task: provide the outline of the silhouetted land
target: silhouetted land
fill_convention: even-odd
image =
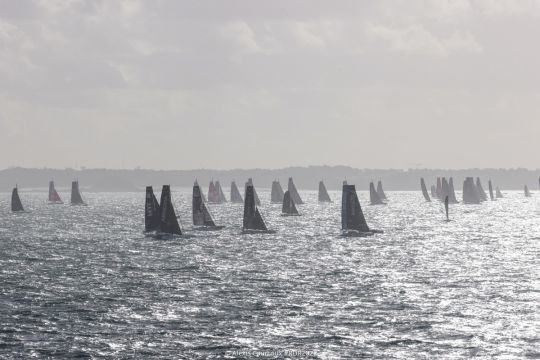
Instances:
[[[342,181],[346,180],[351,184],[356,184],[358,190],[369,190],[369,180],[382,180],[385,190],[420,190],[420,178],[424,177],[428,187],[435,182],[437,176],[453,176],[456,190],[461,190],[464,178],[468,176],[480,177],[486,187],[488,179],[492,179],[494,186],[509,190],[522,190],[526,183],[532,191],[538,189],[538,180],[540,170],[514,169],[469,169],[455,170],[433,169],[386,170],[374,169],[360,169],[344,166],[311,166],[307,167],[292,167],[271,170],[265,169],[199,170],[172,170],[168,171],[139,169],[127,170],[101,169],[55,169],[11,168],[0,171],[0,191],[5,192],[10,191],[15,184],[24,189],[47,188],[49,180],[54,180],[58,189],[70,187],[72,179],[79,179],[81,187],[87,191],[144,191],[144,186],[153,185],[160,190],[161,184],[169,184],[175,187],[191,187],[196,178],[205,193],[210,179],[219,180],[227,190],[232,180],[236,181],[239,186],[244,184],[248,177],[252,177],[256,188],[270,188],[273,179],[279,179],[282,185],[286,187],[288,177],[292,176],[298,188],[317,190],[319,180],[323,179],[329,191],[341,189]]]

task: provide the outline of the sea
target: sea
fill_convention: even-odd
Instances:
[[[426,202],[420,192],[387,192],[388,205],[369,206],[367,190],[357,192],[369,226],[385,233],[363,238],[340,238],[341,192],[329,192],[334,203],[318,204],[316,191],[299,191],[306,204],[298,206],[301,217],[282,217],[280,204],[271,204],[269,189],[258,189],[263,217],[275,234],[241,235],[243,204],[211,205],[216,223],[227,226],[221,232],[194,231],[191,225],[191,188],[173,188],[173,202],[187,236],[160,240],[144,233],[144,189],[136,193],[82,193],[88,206],[48,205],[46,191],[19,191],[28,213],[10,213],[10,193],[0,193],[0,359],[38,358],[243,359],[456,359],[467,358],[540,359],[540,193],[526,199],[521,191],[503,191],[505,198],[476,205],[450,204],[450,222],[445,221],[444,206],[438,201]],[[59,192],[69,202],[68,191]]]

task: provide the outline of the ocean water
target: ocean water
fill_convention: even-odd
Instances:
[[[191,189],[176,189],[172,197],[184,228],[194,237],[160,241],[142,234],[144,192],[83,194],[89,206],[47,205],[45,192],[20,192],[29,213],[13,214],[9,211],[10,194],[0,193],[0,358],[42,357],[121,358],[359,358],[403,359],[418,358],[540,358],[540,194],[526,200],[521,192],[505,192],[506,198],[480,205],[450,205],[451,222],[444,222],[443,206],[438,202],[426,203],[419,192],[388,192],[388,206],[367,206],[368,192],[358,192],[369,225],[385,232],[368,238],[340,238],[340,192],[331,192],[334,203],[322,206],[316,202],[316,192],[300,191],[307,204],[299,206],[302,217],[280,217],[280,205],[269,204],[269,191],[259,190],[263,215],[276,235],[241,235],[242,205],[225,204],[211,207],[217,223],[227,226],[222,232],[190,232]]]

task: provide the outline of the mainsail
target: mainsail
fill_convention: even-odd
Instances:
[[[474,179],[471,177],[467,177],[464,182],[463,187],[463,202],[467,204],[478,204],[481,202],[479,192],[478,194],[478,189],[474,182]]]
[[[84,202],[80,193],[78,180],[76,180],[72,182],[71,199],[71,204],[74,205],[82,205],[85,203]]]
[[[329,195],[325,186],[324,182],[321,180],[319,183],[318,197],[318,201],[321,202],[332,202],[332,201]]]
[[[212,216],[207,207],[202,197],[202,193],[200,189],[199,185],[196,181],[193,187],[192,202],[192,206],[193,224],[197,226],[209,226],[214,227],[216,226]]]
[[[453,180],[453,179],[451,176],[449,179],[449,203],[451,204],[455,204],[459,203],[456,196],[455,191]]]
[[[436,190],[436,196],[438,199],[442,199],[442,189],[441,178],[439,177],[437,177]]]
[[[160,220],[160,209],[159,204],[154,194],[152,186],[146,186],[145,210],[145,231],[149,232],[150,231],[154,231],[158,229]]]
[[[444,202],[447,196],[449,196],[449,184],[445,177],[442,177],[441,182],[441,186],[440,201]]]
[[[247,186],[250,185],[253,187],[253,190],[255,202],[256,205],[259,206],[261,205],[261,203],[255,188],[251,177],[250,179],[249,177],[248,181],[245,186],[245,191],[247,191]]]
[[[275,179],[272,183],[271,194],[271,202],[274,203],[283,203],[284,193],[279,181]]]
[[[241,195],[235,182],[236,181],[232,181],[231,186],[231,202],[234,203],[243,203],[243,200]]]
[[[243,227],[243,231],[257,230],[258,231],[268,231],[267,227],[257,207],[255,199],[255,193],[253,185],[248,184],[246,187],[244,206]]]
[[[385,200],[387,200],[387,198],[383,189],[382,185],[382,181],[380,180],[379,179],[377,186],[377,190],[376,188],[377,194],[378,194],[380,199],[384,201]]]
[[[421,178],[421,181],[420,179],[422,193],[426,201],[430,202],[431,200],[429,195],[427,189],[424,179],[425,178]]]
[[[477,186],[479,196],[481,201],[486,201],[487,199],[487,195],[484,190],[481,184],[480,179],[478,176],[476,179],[476,188]]]
[[[354,185],[348,185],[344,184],[342,191],[342,208],[341,212],[342,226],[342,231],[353,230],[360,232],[369,233],[370,231],[361,208]]]
[[[219,201],[219,203],[226,203],[227,201],[226,197],[225,196],[219,181],[216,181],[215,184],[215,188],[217,192]]]
[[[433,185],[432,184],[430,189],[431,193],[431,195],[434,199],[435,198],[437,197],[436,190],[435,186]]]
[[[488,183],[488,185],[489,193],[491,201],[495,200],[493,190],[492,182],[489,178]]]
[[[62,201],[59,195],[56,190],[54,185],[54,181],[50,181],[49,184],[49,194],[48,198],[49,202],[54,203],[62,203]]]
[[[17,185],[14,189],[13,187],[11,202],[11,210],[14,212],[24,211],[24,209],[18,193],[18,189]]]
[[[293,200],[289,191],[287,190],[284,194],[283,200],[282,211],[282,215],[299,215],[298,211]]]
[[[289,177],[288,182],[288,190],[291,194],[291,196],[294,202],[299,205],[303,204],[303,202],[301,198],[300,197],[295,185],[294,186],[293,178],[291,177]]]
[[[445,207],[446,216],[446,220],[449,221],[449,196],[446,196],[444,201]]]
[[[213,203],[220,203],[220,199],[219,192],[213,180],[211,180],[209,184],[208,194],[207,199],[208,197],[208,202]]]
[[[496,187],[496,198],[503,198],[503,195],[499,188],[500,187]]]
[[[181,229],[177,219],[172,201],[171,193],[169,185],[163,185],[161,196],[160,205],[160,220],[158,228],[158,232],[170,234],[182,235]]]
[[[524,191],[525,197],[531,197],[531,193],[530,193],[527,185],[524,186]]]
[[[379,205],[384,204],[384,203],[376,191],[373,182],[370,182],[370,201],[371,205]]]

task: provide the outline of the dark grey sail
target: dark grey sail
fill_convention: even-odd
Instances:
[[[303,204],[303,202],[294,184],[292,177],[289,177],[288,184],[288,190],[291,194],[291,196],[295,204],[299,205]]]
[[[456,196],[455,191],[453,179],[453,177],[450,177],[449,182],[449,203],[451,204],[455,204],[459,203]]]
[[[323,181],[321,180],[319,183],[318,197],[318,201],[321,202],[332,202],[332,201],[328,193],[325,185]]]
[[[49,194],[48,199],[50,203],[62,203],[62,201],[59,195],[56,190],[54,185],[54,181],[50,181],[49,184]]]
[[[74,205],[84,205],[84,202],[80,193],[78,180],[72,182],[71,199],[71,204]]]
[[[525,197],[531,197],[531,193],[530,193],[527,185],[525,185],[524,188],[524,193]]]
[[[496,198],[503,198],[503,195],[499,188],[500,187],[496,187]]]
[[[481,184],[480,179],[478,176],[476,179],[476,186],[478,190],[478,194],[479,194],[481,202],[482,201],[487,201],[487,195],[483,188]]]
[[[491,201],[494,201],[495,200],[493,190],[492,182],[489,178],[488,182],[488,186],[489,194]]]
[[[431,191],[431,197],[435,198],[437,197],[436,190],[435,186],[433,185],[432,184],[430,189]]]
[[[171,193],[169,185],[163,185],[161,196],[160,205],[160,220],[158,228],[158,232],[166,234],[182,235],[182,231],[179,224],[177,219],[172,201]]]
[[[384,201],[385,200],[387,200],[387,198],[383,189],[382,185],[382,181],[380,180],[379,179],[377,186],[377,190],[376,188],[377,194],[378,194],[380,199]]]
[[[226,203],[227,201],[226,197],[225,196],[219,181],[216,181],[215,183],[215,187],[218,195],[219,203]]]
[[[283,200],[282,211],[282,215],[289,216],[299,215],[298,211],[293,200],[289,191],[287,190],[284,194]]]
[[[210,212],[203,199],[201,190],[199,185],[196,181],[193,187],[192,202],[192,210],[193,224],[196,226],[217,227]]]
[[[17,186],[12,190],[11,205],[11,209],[13,212],[17,212],[24,211],[24,209],[18,193],[18,188]]]
[[[230,195],[232,204],[233,203],[243,203],[243,200],[241,195],[235,182],[233,180],[231,183],[231,193]]]
[[[426,201],[429,202],[431,201],[424,179],[425,178],[421,178],[421,181],[420,179],[422,193]]]
[[[257,207],[255,199],[255,193],[253,185],[247,185],[246,190],[244,202],[243,231],[246,232],[256,231],[260,232],[264,232],[269,231]]]
[[[376,232],[383,232],[376,230],[371,230],[368,226],[358,199],[357,194],[355,189],[355,185],[348,185],[344,184],[342,191],[342,207],[341,211],[342,233],[345,236],[353,236],[357,235],[362,236],[371,235]]]
[[[284,193],[279,181],[275,179],[272,183],[271,194],[271,202],[274,203],[283,203]]]
[[[475,185],[474,180],[472,177],[467,177],[464,182],[463,187],[463,202],[466,204],[480,204],[481,201],[477,186]]]
[[[440,197],[440,201],[444,202],[447,196],[449,196],[449,184],[445,177],[442,177],[441,180],[441,186]]]
[[[370,201],[371,205],[382,205],[385,203],[380,198],[378,194],[375,189],[373,182],[370,182]]]
[[[152,186],[146,186],[145,211],[145,231],[148,232],[157,230],[159,226],[160,218],[160,209],[159,204],[154,194]]]
[[[442,198],[442,189],[441,178],[439,177],[437,177],[436,190],[436,196],[440,201]]]
[[[247,184],[246,182],[245,190],[247,190],[247,186],[249,185],[253,186],[253,188],[255,203],[258,207],[259,205],[260,207],[261,203],[255,188],[253,182],[252,178],[249,178]]]
[[[444,202],[445,206],[446,220],[447,221],[449,221],[449,196],[446,196]]]

